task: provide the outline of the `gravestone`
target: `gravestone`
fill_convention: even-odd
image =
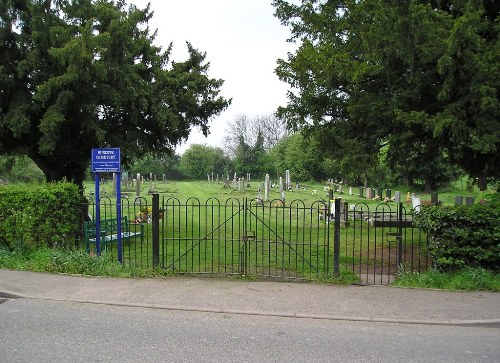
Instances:
[[[381,200],[383,197],[383,190],[382,188],[378,188],[377,191],[377,195]]]
[[[364,188],[365,187],[361,186],[360,185],[358,195],[360,198],[364,198]]]
[[[113,175],[113,193],[115,196],[117,191],[116,178],[117,180],[116,176],[116,173],[111,174]]]
[[[391,189],[386,189],[386,198],[392,199],[391,198]]]
[[[370,188],[366,188],[366,198],[370,200],[374,198],[373,193],[374,195],[373,191],[374,190]]]
[[[469,206],[474,204],[474,197],[466,197],[465,200],[465,204]]]
[[[349,187],[349,195],[352,196],[353,194],[353,192],[352,187]]]
[[[462,205],[463,201],[463,196],[456,196],[455,199],[455,204],[458,205]]]
[[[397,191],[396,190],[395,195],[394,199],[396,203],[400,203],[401,201],[401,195],[400,191]]]
[[[279,189],[280,193],[283,193],[283,180],[281,176],[279,179]]]
[[[153,178],[152,173],[150,173],[150,186],[149,193],[154,193]]]
[[[419,213],[420,212],[421,204],[420,198],[416,197],[413,193],[412,204],[412,206],[415,211],[415,212]]]
[[[137,173],[137,177],[136,181],[137,179],[136,186],[136,197],[140,197],[141,185],[141,177],[140,173]]]
[[[286,190],[289,190],[291,187],[290,170],[286,170],[285,172],[285,176]]]
[[[432,192],[431,195],[431,204],[435,205],[439,204],[438,197],[438,193],[436,192]]]
[[[265,178],[264,187],[264,200],[267,201],[269,200],[269,193],[270,181],[269,174],[266,174]]]

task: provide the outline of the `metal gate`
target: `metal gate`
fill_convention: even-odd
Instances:
[[[190,198],[184,204],[175,198],[170,198],[162,202],[163,217],[161,221],[160,242],[160,262],[162,267],[177,273],[197,273],[249,275],[280,278],[309,279],[320,276],[327,276],[331,271],[330,224],[320,217],[328,207],[325,203],[318,203],[307,208],[302,201],[294,201],[285,206],[279,199],[265,203],[258,199],[250,200],[246,198],[242,201],[231,198],[222,203],[217,199],[209,199],[203,204],[196,198]]]
[[[158,194],[153,194],[153,204],[148,206],[145,199],[136,199],[134,203],[122,203],[122,214],[141,225],[141,238],[128,240],[123,246],[124,263],[140,267],[159,267],[176,274],[207,274],[256,276],[283,279],[325,280],[339,277],[346,283],[373,284],[390,284],[399,271],[421,272],[430,267],[431,261],[426,253],[427,235],[413,226],[413,213],[406,211],[401,203],[372,205],[362,203],[349,206],[338,199],[329,203],[319,201],[307,206],[300,200],[294,200],[285,204],[280,200],[264,202],[259,199],[245,199],[230,198],[223,202],[213,197],[202,203],[197,197],[182,201],[174,197],[160,199]],[[101,202],[102,215],[110,214],[113,206],[110,201],[106,203]],[[107,253],[116,254],[116,248],[110,244]],[[134,218],[147,212],[147,218]]]

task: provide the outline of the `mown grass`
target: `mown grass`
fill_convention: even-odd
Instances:
[[[235,198],[241,200],[245,197],[251,199],[259,197],[259,186],[261,190],[260,196],[264,199],[264,191],[261,180],[250,180],[250,186],[240,191],[235,188],[231,180],[230,184],[231,188],[225,188],[223,183],[220,179],[218,182],[198,181],[171,181],[165,182],[159,181],[153,185],[161,196],[167,198],[177,198],[182,201],[192,198],[198,198],[202,204],[210,198],[217,198],[224,201],[229,198]],[[302,189],[296,190],[295,185],[291,191],[285,191],[286,202],[290,202],[296,199],[301,200],[309,204],[319,200],[329,201],[329,194],[324,183],[306,182],[300,184]],[[438,198],[445,204],[454,204],[457,195],[474,197],[476,203],[485,195],[476,189],[470,192],[463,190],[459,187],[438,191]],[[353,195],[349,195],[349,186],[343,186],[343,194],[334,193],[334,197],[340,197],[349,204],[364,203],[375,206],[381,202],[358,197],[358,187],[352,187]],[[393,197],[396,190],[400,191],[402,202],[406,203],[408,193],[414,192],[424,201],[431,201],[431,195],[404,187],[394,187],[391,191]],[[100,196],[113,196],[113,184],[112,181],[101,184],[101,188],[105,193]],[[150,202],[152,196],[147,192],[151,187],[151,183],[146,181],[141,187],[141,196]],[[123,195],[133,199],[136,194],[136,187],[129,187],[123,186],[121,190]],[[279,188],[275,187],[270,189],[269,200],[280,199]],[[87,194],[92,194],[95,190],[94,182],[85,182],[84,186]],[[382,190],[385,197],[386,188]],[[411,202],[407,205],[411,208]]]

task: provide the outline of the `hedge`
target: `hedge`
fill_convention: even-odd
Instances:
[[[432,206],[424,207],[415,217],[416,225],[426,231],[429,236],[429,252],[433,259],[436,268],[449,271],[457,270],[465,266],[482,267],[497,272],[500,268],[500,203],[493,201],[483,205],[477,204],[470,206]]]
[[[82,194],[77,185],[66,182],[10,185],[0,187],[0,244],[10,249],[21,247],[37,247],[41,246],[54,247],[61,247],[73,245],[80,230]]]

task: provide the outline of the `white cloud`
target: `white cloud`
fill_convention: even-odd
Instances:
[[[236,114],[245,114],[249,116],[273,113],[278,106],[286,104],[287,85],[279,80],[274,73],[277,58],[286,58],[287,51],[292,49],[290,44],[285,42],[289,35],[288,29],[282,26],[277,18],[273,16],[274,10],[270,0],[131,0],[137,7],[144,8],[149,1],[154,14],[150,22],[150,28],[158,30],[156,44],[166,48],[172,41],[174,45],[172,59],[180,61],[187,57],[185,42],[189,41],[196,49],[207,53],[207,60],[210,64],[209,77],[225,79],[221,95],[233,99],[232,105],[223,113],[210,122],[210,135],[206,139],[198,130],[193,130],[187,142],[177,149],[181,154],[191,143],[199,143],[222,147],[225,126]]]

